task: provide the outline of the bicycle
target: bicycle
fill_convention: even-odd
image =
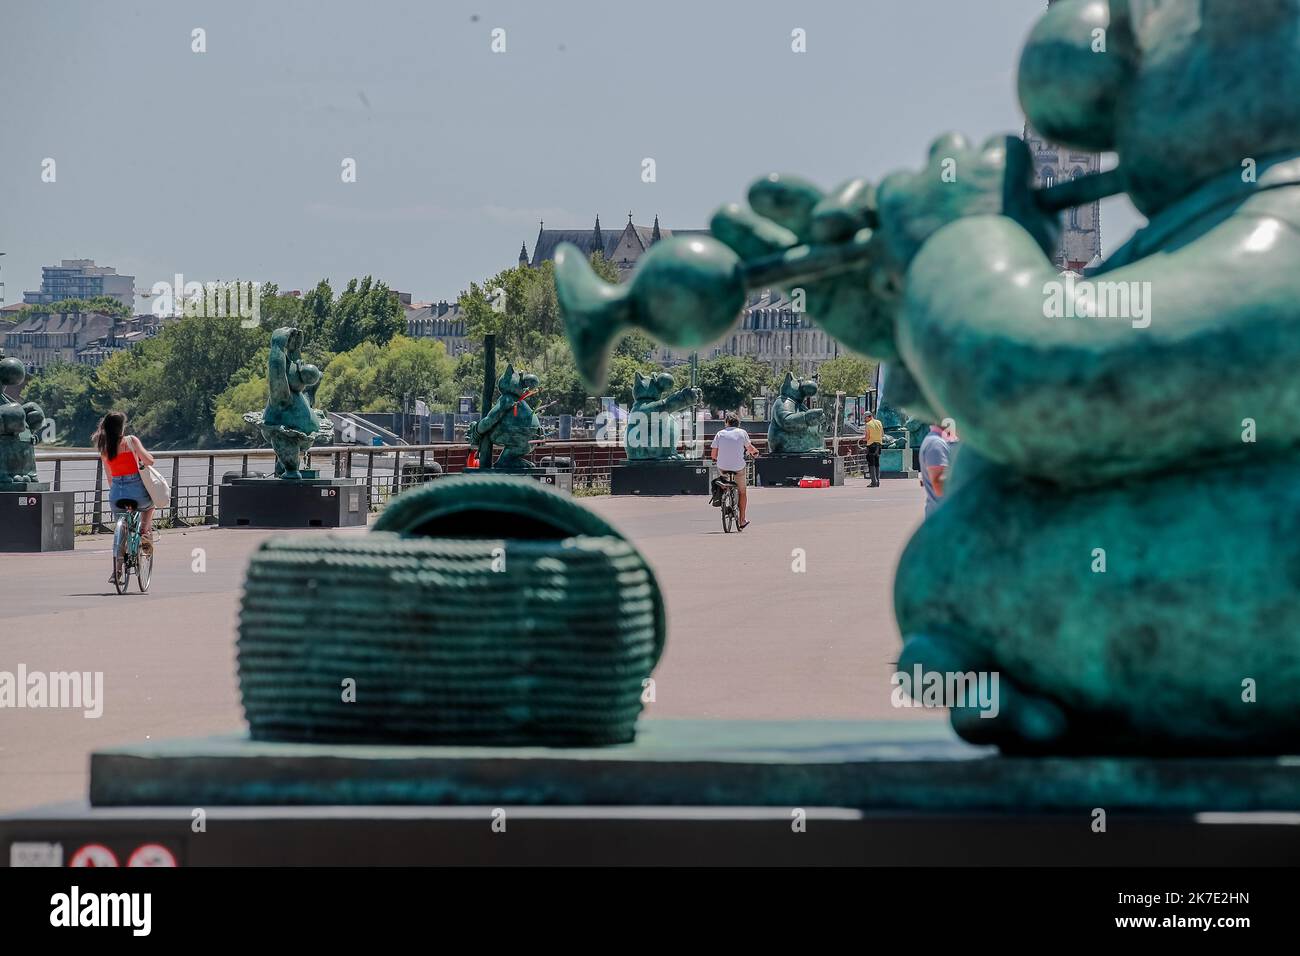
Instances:
[[[741,533],[744,529],[739,524],[739,496],[738,485],[733,476],[739,472],[729,471],[721,471],[718,481],[725,485],[721,498],[721,513],[724,533],[730,533],[734,530]],[[746,468],[752,459],[746,457]]]
[[[147,552],[141,552],[141,535],[142,517],[136,506],[136,502],[130,499],[122,499],[115,503],[122,509],[115,526],[113,538],[113,565],[112,582],[118,594],[123,594],[128,590],[131,573],[135,574],[138,588],[141,593],[147,592],[151,578],[153,559],[152,549]]]

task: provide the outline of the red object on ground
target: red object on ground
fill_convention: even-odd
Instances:
[[[804,488],[813,488],[828,487],[830,484],[830,479],[820,478],[805,477],[800,479],[799,483],[799,487]]]
[[[468,454],[465,467],[468,469],[477,469],[479,466],[478,455],[476,450],[471,450]]]

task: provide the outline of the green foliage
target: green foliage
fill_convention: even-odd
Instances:
[[[42,315],[87,312],[98,312],[121,318],[129,318],[132,314],[131,308],[110,296],[95,296],[88,299],[68,299],[49,304],[28,305],[16,312],[14,321],[20,322],[34,315]]]
[[[742,357],[723,355],[700,363],[699,385],[703,393],[704,403],[714,410],[733,411],[748,403],[753,396],[758,395],[763,385],[769,382],[771,374],[769,367],[750,356]]]
[[[847,396],[862,395],[871,385],[874,380],[876,363],[867,359],[852,355],[844,355],[821,364],[818,369],[818,385],[820,394],[833,397],[836,391],[843,391]]]
[[[448,403],[452,400],[455,386],[455,367],[442,343],[431,339],[412,339],[402,335],[391,339],[379,355],[374,382],[376,392],[400,408],[406,399],[423,400],[430,404]]]
[[[612,395],[617,404],[629,406],[633,403],[633,389],[636,372],[644,375],[655,374],[663,370],[660,366],[648,361],[640,360],[628,355],[615,355],[610,362],[606,395]]]
[[[553,265],[549,260],[537,268],[518,266],[504,270],[481,284],[473,282],[457,301],[465,318],[468,336],[481,339],[486,334],[495,334],[498,355],[509,356],[519,368],[521,359],[541,357],[555,338],[563,334],[563,326],[559,312]],[[597,253],[590,261],[598,274],[617,283],[617,268]]]
[[[338,411],[393,411],[397,409],[380,395],[375,382],[378,372],[379,357],[382,350],[373,343],[364,343],[350,351],[337,355],[324,367],[321,385],[317,393],[317,407]]]
[[[268,395],[268,388],[264,375],[261,379],[251,378],[233,383],[216,398],[214,413],[214,430],[220,438],[245,438],[250,435],[250,425],[243,420],[243,413],[265,409]]]
[[[614,351],[614,355],[625,355],[640,361],[650,361],[656,347],[654,340],[644,333],[638,330],[633,330],[620,341]]]
[[[566,342],[560,337],[556,336],[538,361],[533,363],[529,369],[539,375],[542,404],[549,406],[547,414],[580,414],[584,412],[588,396],[577,370],[572,354]]]
[[[55,421],[56,445],[84,447],[89,446],[90,438],[98,423],[93,400],[96,388],[95,370],[89,366],[55,363],[43,369],[41,374],[26,383],[22,393],[22,401],[34,401],[40,405],[48,417]]]
[[[239,319],[188,316],[167,325],[156,337],[143,341],[131,349],[112,354],[96,371],[99,396],[96,404],[99,411],[118,410],[126,413],[133,429],[149,441],[165,447],[189,444],[204,447],[218,438],[213,424],[214,400],[228,385],[232,376],[246,366],[267,340],[264,328],[244,328]]]
[[[381,345],[406,332],[405,314],[401,304],[385,283],[373,280],[370,275],[360,280],[352,279],[333,305],[327,325],[327,334],[330,349],[336,353],[349,351],[365,341]],[[319,307],[314,301],[313,308]]]

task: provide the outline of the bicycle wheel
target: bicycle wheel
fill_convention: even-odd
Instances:
[[[147,592],[150,582],[154,556],[153,552],[146,553],[142,550],[138,550],[136,557],[136,572],[138,589],[142,593]]]
[[[127,588],[129,574],[125,558],[128,530],[125,523],[125,518],[119,518],[115,530],[113,538],[113,584],[118,594],[124,594]]]
[[[736,499],[734,490],[727,492],[724,497],[722,509],[722,522],[725,533],[730,533],[736,525]]]

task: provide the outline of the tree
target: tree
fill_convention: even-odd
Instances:
[[[516,364],[541,357],[554,338],[563,332],[555,284],[553,263],[547,260],[539,267],[517,266],[498,273],[481,284],[474,283],[458,298],[458,304],[465,318],[468,334],[477,338],[490,334],[495,335],[498,354],[508,355]],[[608,281],[618,282],[617,268],[597,253],[589,260],[597,274]]]
[[[388,343],[378,358],[374,383],[377,393],[402,408],[406,398],[431,402],[449,402],[453,396],[455,367],[442,343],[431,339],[414,339],[399,335]]]
[[[700,363],[699,382],[705,404],[716,410],[736,410],[751,400],[768,380],[770,373],[769,367],[750,356],[740,357],[728,355],[723,355]]]
[[[90,366],[56,363],[44,368],[40,374],[26,383],[21,398],[22,402],[33,401],[40,405],[46,416],[55,422],[55,445],[89,446],[91,436],[97,425],[99,417],[94,408],[94,396],[96,391],[95,372]]]
[[[214,318],[187,316],[165,326],[159,334],[129,349],[114,353],[98,368],[96,405],[101,412],[114,408],[126,413],[134,428],[147,440],[165,447],[186,444],[203,446],[215,440],[214,415],[216,397],[226,390],[233,374],[246,367],[266,342],[266,332],[260,327],[247,328],[235,317]]]
[[[370,275],[360,280],[352,279],[333,305],[328,323],[328,334],[331,350],[337,353],[349,351],[364,342],[371,342],[382,345],[406,330],[404,311],[396,296],[385,283],[373,280]],[[313,300],[312,309],[319,310],[319,304]]]
[[[214,403],[214,430],[218,438],[257,442],[261,441],[252,426],[243,419],[244,413],[265,409],[269,389],[264,376],[233,383],[217,397]]]
[[[585,410],[586,401],[588,396],[579,374],[571,351],[561,336],[554,336],[552,342],[532,369],[539,376],[542,401],[544,405],[554,404],[550,410],[556,414],[582,414]]]
[[[862,395],[873,384],[876,365],[873,361],[853,355],[844,355],[822,363],[818,369],[819,393],[832,396],[838,391],[843,391],[847,396]]]
[[[396,411],[396,406],[379,393],[376,382],[381,348],[373,343],[365,342],[352,350],[335,356],[323,370],[322,381],[317,394],[317,406],[328,411]]]
[[[298,326],[303,331],[306,341],[332,345],[331,317],[333,310],[333,293],[328,279],[321,279],[315,288],[307,292],[301,299]]]
[[[78,298],[62,300],[54,303],[29,305],[17,311],[15,321],[20,322],[34,315],[42,315],[93,312],[99,312],[119,318],[129,318],[132,314],[131,307],[110,296],[95,296],[87,299]]]

